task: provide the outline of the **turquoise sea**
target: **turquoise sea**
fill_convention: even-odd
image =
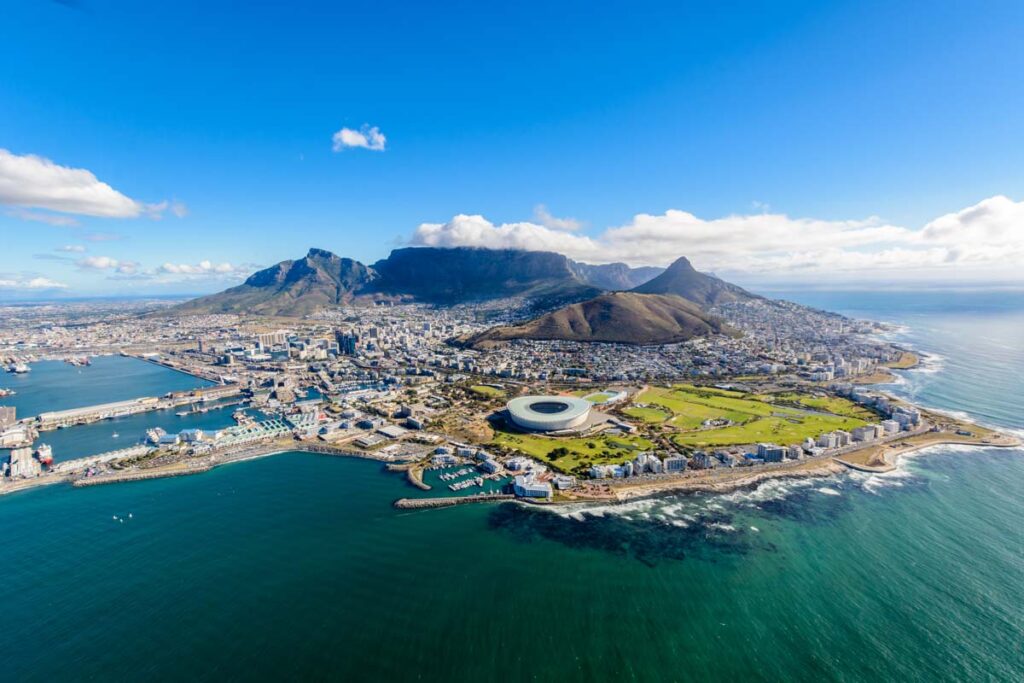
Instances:
[[[16,390],[14,396],[0,398],[0,405],[14,405],[19,419],[48,412],[150,396],[157,397],[173,392],[210,386],[212,382],[134,358],[117,356],[99,356],[91,359],[91,367],[75,367],[61,361],[40,361],[31,364],[31,372],[22,375],[0,374],[0,386]],[[175,413],[186,408],[147,412],[60,430],[42,432],[34,445],[49,444],[52,448],[55,462],[97,454],[133,445],[143,438],[147,429],[161,427],[170,432],[192,429],[216,430],[234,425],[231,407],[179,417]],[[8,451],[0,450],[0,457],[5,457]]]
[[[293,453],[236,464],[191,477],[77,490],[56,486],[0,498],[1,629],[7,638],[0,677],[5,680],[244,680],[321,679],[464,681],[500,680],[659,681],[667,680],[906,681],[1022,680],[1024,660],[1024,451],[940,447],[906,459],[891,475],[847,475],[805,482],[770,482],[754,490],[716,496],[676,496],[588,510],[534,510],[510,504],[415,512],[394,511],[390,501],[413,492],[403,480],[366,461]],[[900,323],[899,340],[933,355],[892,388],[932,407],[969,413],[990,424],[1021,430],[1024,399],[1024,300],[999,294],[972,293],[958,302],[928,295],[788,293],[809,304]]]

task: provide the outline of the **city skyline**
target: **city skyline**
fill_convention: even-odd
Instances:
[[[1024,257],[1022,173],[1012,162],[1024,136],[1016,84],[1024,59],[1015,42],[1020,9],[1009,2],[982,13],[952,4],[931,7],[926,17],[911,9],[803,3],[717,8],[644,4],[602,16],[522,5],[506,9],[393,7],[368,10],[314,6],[288,12],[257,6],[244,14],[197,6],[166,10],[86,2],[34,4],[10,9],[11,35],[0,50],[14,68],[0,84],[0,221],[7,246],[0,260],[0,297],[209,293],[235,284],[255,270],[320,247],[370,263],[406,245],[510,247],[558,251],[580,261],[662,265],[685,255],[700,269],[763,287],[828,279],[837,286],[1021,284],[1015,265]]]

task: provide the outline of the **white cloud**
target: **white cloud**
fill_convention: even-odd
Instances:
[[[535,223],[523,222],[495,225],[482,216],[460,214],[443,224],[421,224],[416,230],[412,239],[413,244],[423,246],[449,247],[458,246],[478,246],[498,249],[502,248],[530,250],[555,251],[577,258],[596,258],[602,248],[595,241],[588,237],[551,229]]]
[[[199,280],[236,281],[245,278],[260,267],[253,264],[242,264],[236,265],[226,262],[217,263],[210,260],[203,260],[195,264],[168,262],[153,268],[143,268],[137,261],[123,260],[107,256],[86,256],[76,260],[75,264],[81,269],[108,273],[108,279],[127,280],[143,280],[158,283],[169,283]]]
[[[357,130],[344,127],[332,135],[332,148],[334,152],[340,152],[347,148],[362,148],[374,151],[385,151],[386,138],[377,126],[370,127],[367,123]]]
[[[558,218],[552,215],[544,204],[539,204],[534,209],[534,218],[543,226],[551,229],[565,231],[577,231],[582,227],[582,223],[574,218]]]
[[[662,214],[638,214],[626,225],[608,228],[595,238],[531,222],[494,225],[481,216],[457,215],[445,224],[421,224],[416,230],[410,243],[425,246],[474,246],[557,251],[578,260],[596,263],[622,261],[635,265],[665,265],[684,254],[700,269],[722,273],[750,274],[772,279],[831,276],[849,279],[872,273],[900,279],[956,276],[1022,279],[1019,264],[1024,263],[1024,202],[1016,202],[1004,196],[994,196],[966,209],[939,217],[917,230],[892,224],[875,217],[859,220],[829,220],[791,217],[777,213],[729,216],[707,220],[681,210],[669,210]]]
[[[0,204],[44,209],[66,213],[108,218],[133,218],[145,215],[157,217],[170,206],[168,202],[149,204],[130,198],[100,180],[89,170],[62,166],[48,159],[31,154],[17,155],[0,148]],[[45,214],[29,214],[26,220],[42,220],[53,223]]]
[[[245,265],[236,266],[226,262],[220,263],[215,263],[208,260],[204,260],[196,264],[183,264],[165,263],[155,270],[160,274],[183,275],[224,276],[245,276],[252,272],[251,266]]]
[[[87,256],[75,262],[81,268],[91,270],[108,270],[123,274],[133,274],[137,272],[139,264],[133,261],[120,260],[106,256]]]
[[[19,208],[6,211],[6,215],[28,221],[35,222],[39,222],[58,227],[75,227],[79,225],[79,221],[74,218],[68,216],[37,212]]]
[[[63,252],[68,253],[83,253],[86,251],[86,247],[82,245],[65,245],[55,249],[55,251]]]
[[[0,278],[0,289],[32,290],[55,289],[63,289],[68,288],[66,284],[43,277],[8,277],[6,278]]]

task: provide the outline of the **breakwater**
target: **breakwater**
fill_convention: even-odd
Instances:
[[[141,471],[129,472],[111,475],[102,475],[77,479],[71,484],[75,487],[85,487],[101,485],[158,479],[202,473],[210,470],[212,466],[204,465],[203,466],[157,471]]]
[[[516,499],[514,495],[508,494],[475,494],[475,495],[456,497],[426,498],[403,498],[396,500],[393,504],[396,509],[427,509],[447,507],[458,505],[483,502],[496,502]]]

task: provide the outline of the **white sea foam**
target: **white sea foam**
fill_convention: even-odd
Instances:
[[[707,528],[712,529],[729,532],[735,532],[736,528],[730,524],[712,522],[714,523],[708,523]]]
[[[758,527],[754,526],[750,526],[750,530],[754,532],[758,532],[760,531]]]
[[[920,354],[920,363],[907,371],[922,374],[934,374],[939,372],[945,367],[947,358],[935,353],[930,352],[925,354]]]
[[[817,492],[827,495],[834,496],[838,496],[842,495],[841,492],[833,488],[828,487],[817,488]]]

